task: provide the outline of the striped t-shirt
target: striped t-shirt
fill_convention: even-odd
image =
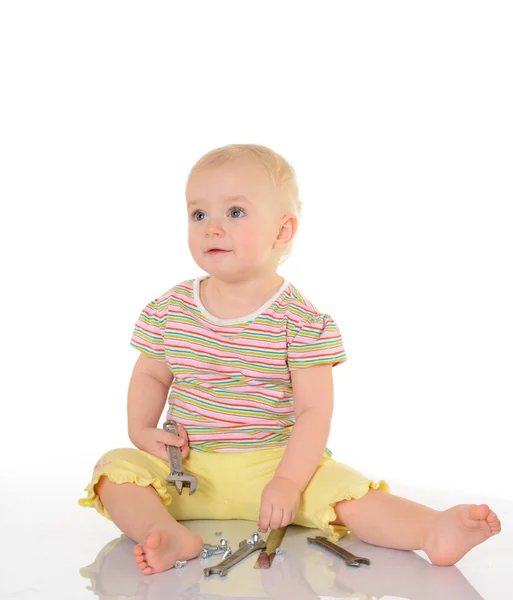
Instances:
[[[136,323],[130,344],[148,356],[167,363],[174,376],[169,393],[167,418],[182,424],[187,431],[191,449],[210,452],[225,452],[273,448],[286,444],[295,421],[290,370],[325,364],[338,365],[347,359],[338,327],[329,315],[321,313],[289,282],[285,281],[276,295],[251,315],[235,319],[219,319],[209,313],[202,304],[199,294],[200,277],[179,283],[144,307]]]

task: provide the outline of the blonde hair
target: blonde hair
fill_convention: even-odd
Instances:
[[[264,166],[275,188],[284,200],[288,212],[294,215],[300,221],[302,204],[299,198],[299,192],[295,170],[285,158],[268,147],[254,144],[229,144],[212,150],[201,157],[190,170],[188,180],[197,172],[204,168],[224,164],[229,161],[241,158],[254,157]],[[280,264],[291,254],[293,240],[291,241],[284,250],[280,258]]]

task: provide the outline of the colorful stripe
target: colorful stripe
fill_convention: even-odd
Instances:
[[[155,359],[167,361],[174,378],[168,397],[169,408],[166,416],[182,424],[188,432],[191,448],[207,452],[227,452],[279,447],[287,443],[295,421],[290,370],[325,364],[338,365],[347,359],[338,327],[329,315],[321,313],[290,283],[272,304],[252,321],[232,324],[215,324],[199,309],[194,296],[194,280],[186,280],[144,307],[136,323],[130,343],[134,348]]]

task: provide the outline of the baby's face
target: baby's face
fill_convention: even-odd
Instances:
[[[253,275],[275,270],[281,250],[274,247],[281,220],[284,215],[283,206],[265,168],[253,159],[238,159],[219,166],[208,167],[190,177],[186,191],[188,218],[188,241],[192,257],[201,269],[213,276],[226,281],[235,281]]]

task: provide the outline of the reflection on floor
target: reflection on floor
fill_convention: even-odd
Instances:
[[[239,600],[259,598],[313,600],[332,598],[352,598],[360,600],[373,600],[378,598],[420,600],[450,599],[455,600],[484,600],[457,567],[435,567],[417,553],[392,550],[371,546],[348,536],[337,543],[353,553],[370,559],[371,566],[349,567],[340,559],[326,550],[307,543],[306,537],[323,534],[317,531],[290,526],[282,544],[284,555],[276,558],[270,570],[253,569],[258,552],[232,568],[226,577],[213,576],[206,578],[203,573],[204,568],[221,562],[218,557],[190,561],[185,567],[150,576],[144,576],[135,565],[132,553],[134,542],[123,535],[111,541],[100,551],[93,564],[81,569],[81,575],[90,580],[90,590],[100,598],[131,598],[138,600],[188,599],[193,600],[235,598]],[[187,523],[188,528],[201,534],[206,543],[218,544],[215,532],[220,530],[233,549],[254,530],[251,523],[239,521],[196,521]]]
[[[511,574],[513,562],[513,502],[485,497],[481,494],[452,494],[447,491],[426,491],[393,484],[396,493],[441,510],[462,502],[487,502],[501,517],[503,532],[474,549],[453,567],[434,567],[422,553],[398,551],[368,545],[349,535],[338,543],[355,554],[371,559],[370,566],[348,567],[343,560],[323,549],[308,543],[306,538],[322,534],[317,530],[290,527],[281,545],[284,549],[283,560],[275,560],[270,570],[253,569],[258,552],[230,570],[226,578],[203,576],[204,566],[217,564],[219,558],[213,557],[207,561],[193,560],[184,568],[146,577],[136,568],[132,555],[133,542],[121,534],[114,524],[92,510],[79,507],[76,500],[81,494],[81,474],[72,475],[61,486],[35,471],[27,481],[16,477],[3,481],[0,512],[2,539],[0,570],[0,600],[104,600],[257,599],[270,598],[284,600],[351,598],[362,600],[389,599],[428,600],[508,600],[513,597]],[[184,525],[200,534],[206,543],[217,544],[220,538],[214,534],[220,531],[234,549],[256,529],[256,523],[244,521],[189,521]]]

